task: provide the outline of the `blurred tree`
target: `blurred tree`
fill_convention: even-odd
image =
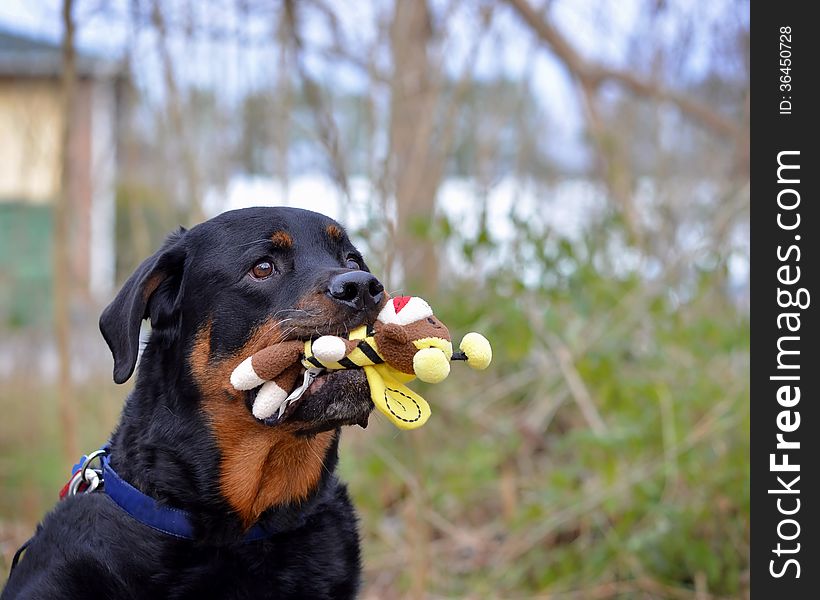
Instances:
[[[54,216],[53,262],[54,284],[54,333],[57,349],[59,369],[58,381],[61,428],[60,434],[63,441],[64,459],[69,462],[79,457],[76,421],[76,404],[74,394],[74,382],[71,369],[72,355],[70,344],[72,338],[71,323],[71,314],[74,292],[72,284],[73,256],[71,240],[72,216],[77,203],[74,197],[73,174],[75,155],[72,145],[76,97],[76,63],[74,5],[73,0],[63,0],[62,9],[63,38],[62,43],[62,124],[60,153],[61,161],[60,194],[55,203]]]
[[[444,158],[435,146],[439,92],[435,83],[440,77],[429,57],[434,25],[426,0],[419,0],[414,2],[395,2],[390,32],[390,47],[393,66],[390,95],[389,151],[386,161],[389,180],[393,182],[396,206],[396,219],[394,235],[395,250],[400,258],[402,280],[411,288],[419,290],[423,296],[438,282],[438,258],[432,246],[423,240],[423,234],[433,215],[437,189],[441,181]]]
[[[174,62],[170,53],[166,21],[160,0],[154,0],[151,9],[151,18],[156,34],[158,52],[161,60],[168,118],[173,135],[168,146],[174,152],[176,160],[174,162],[182,167],[185,200],[188,211],[186,222],[193,225],[205,219],[202,204],[204,197],[203,183],[195,153],[197,147],[190,135],[191,128],[186,123],[185,117],[188,113],[185,109],[179,88]]]
[[[734,173],[742,180],[748,176],[748,111],[744,108],[748,103],[748,85],[741,80],[731,87],[735,97],[739,91],[744,96],[728,103],[731,112],[722,112],[718,107],[727,103],[713,100],[725,98],[725,86],[704,85],[695,90],[672,90],[656,77],[644,77],[633,67],[623,68],[613,67],[587,59],[572,44],[569,38],[556,28],[547,14],[541,14],[526,0],[504,0],[563,64],[577,84],[586,113],[588,130],[595,145],[600,177],[607,185],[613,200],[617,202],[631,239],[640,246],[644,245],[646,236],[645,225],[641,222],[640,209],[635,205],[637,173],[630,160],[629,149],[624,146],[635,133],[641,134],[641,127],[625,129],[617,126],[622,122],[615,113],[609,118],[604,114],[603,99],[607,84],[612,83],[639,98],[653,103],[653,112],[665,105],[673,105],[682,116],[706,130],[720,141],[728,140],[728,151],[739,167]],[[662,59],[665,48],[659,45],[649,47],[650,65]],[[743,27],[739,26],[739,46],[731,49],[732,54],[747,54],[749,49],[742,46]],[[655,18],[666,8],[660,4],[646,11]],[[644,127],[643,131],[656,135],[664,130],[660,126]],[[703,91],[710,93],[702,100]],[[641,47],[645,45],[641,34]],[[641,146],[633,144],[632,149]]]

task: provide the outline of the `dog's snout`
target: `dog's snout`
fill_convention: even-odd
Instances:
[[[381,302],[384,288],[380,281],[373,275],[364,271],[351,271],[334,276],[331,280],[328,289],[329,295],[338,302],[357,309],[367,309],[375,307]]]

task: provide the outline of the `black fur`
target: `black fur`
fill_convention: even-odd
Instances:
[[[328,236],[327,227],[336,223],[313,212],[283,208],[259,208],[228,212],[189,230],[172,234],[160,250],[139,267],[101,317],[100,328],[114,355],[114,380],[124,382],[133,373],[137,359],[140,321],[149,317],[153,330],[141,360],[134,391],[129,396],[111,441],[112,465],[126,481],[165,504],[190,512],[197,540],[183,540],[156,531],[134,520],[103,494],[80,495],[61,501],[45,518],[2,593],[2,599],[99,598],[168,598],[173,599],[238,598],[353,598],[357,592],[361,573],[357,520],[345,487],[335,476],[340,425],[362,422],[372,407],[362,371],[340,371],[307,397],[287,420],[300,426],[304,436],[335,429],[334,440],[324,458],[323,474],[316,489],[302,502],[268,508],[258,522],[283,532],[263,541],[242,543],[244,528],[220,491],[220,454],[188,361],[196,335],[207,321],[211,326],[211,357],[227,356],[241,348],[255,328],[270,318],[293,317],[287,324],[290,339],[344,332],[374,318],[374,306],[356,308],[340,302],[330,314],[304,314],[289,310],[307,298],[326,293],[330,279],[357,266],[368,269],[346,236]],[[273,262],[278,272],[266,280],[253,279],[248,273],[261,259]],[[289,249],[270,242],[272,233],[286,231],[294,243]]]

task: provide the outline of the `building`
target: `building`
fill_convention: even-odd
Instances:
[[[53,206],[61,191],[61,135],[63,120],[61,81],[62,50],[59,45],[0,29],[0,192],[0,328],[48,322],[51,313],[52,245]],[[115,190],[119,96],[124,80],[122,67],[111,61],[79,52],[77,56],[77,100],[72,118],[73,132],[70,147],[75,166],[71,180],[73,204],[71,208],[71,277],[79,298],[93,301],[109,294],[114,284],[115,254]]]

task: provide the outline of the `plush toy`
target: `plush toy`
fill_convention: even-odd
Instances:
[[[236,390],[248,390],[261,386],[252,408],[254,416],[261,419],[283,414],[289,402],[299,397],[316,375],[324,370],[364,368],[374,405],[399,428],[412,429],[422,426],[430,416],[430,405],[420,396],[404,385],[416,377],[428,383],[437,383],[449,376],[451,360],[464,360],[474,369],[485,369],[491,361],[492,353],[488,339],[477,333],[467,333],[460,344],[460,352],[454,353],[449,330],[434,316],[429,304],[419,297],[403,296],[389,299],[372,326],[362,326],[352,331],[347,339],[330,335],[307,341],[287,341],[269,346],[243,361],[231,374],[231,383]],[[289,395],[287,391],[293,389],[299,376],[304,372],[304,385]]]

